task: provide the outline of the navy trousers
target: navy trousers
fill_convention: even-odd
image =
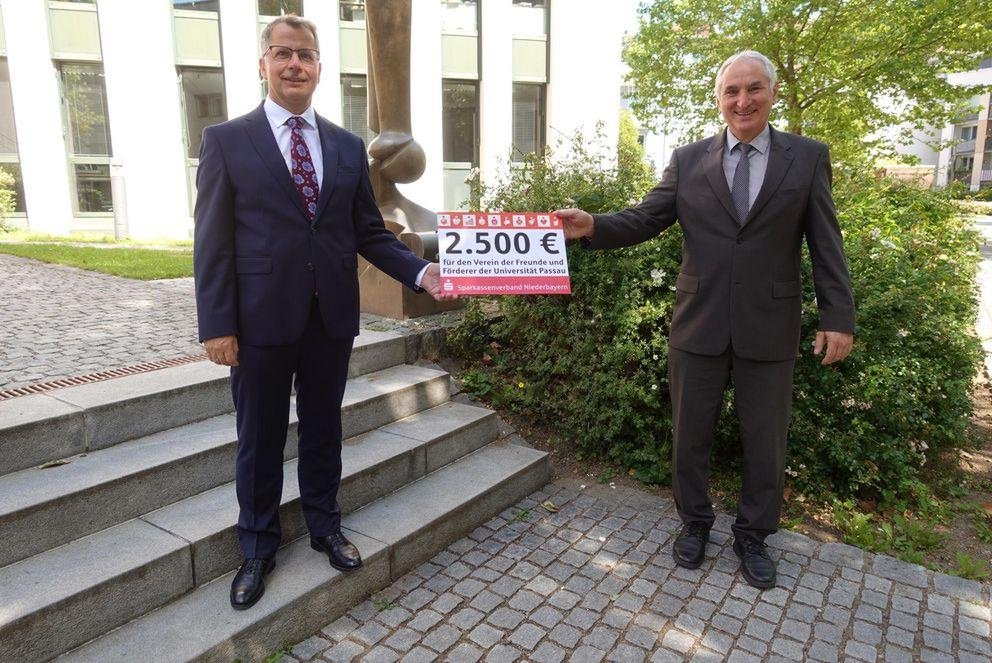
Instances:
[[[326,334],[315,298],[303,337],[295,343],[283,346],[239,346],[239,366],[231,371],[232,394],[236,410],[238,438],[236,476],[237,495],[240,509],[237,530],[241,550],[245,558],[273,558],[281,541],[279,513],[283,479],[283,454],[287,435],[291,389],[295,380],[299,443],[298,470],[302,509],[311,535],[319,538],[340,530],[340,508],[336,500],[341,478],[341,409],[353,339],[330,338]]]

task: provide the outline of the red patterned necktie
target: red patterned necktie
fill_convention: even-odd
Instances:
[[[291,129],[291,169],[293,180],[309,219],[313,220],[316,212],[316,205],[319,194],[319,186],[310,153],[303,138],[302,129],[305,123],[302,117],[294,116],[285,122]]]

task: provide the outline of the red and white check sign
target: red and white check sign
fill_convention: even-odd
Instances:
[[[562,222],[555,214],[527,212],[513,213],[443,212],[438,214],[439,258],[443,289],[447,292],[464,295],[571,294]]]

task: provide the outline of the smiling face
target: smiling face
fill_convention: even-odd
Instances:
[[[718,107],[730,130],[739,141],[750,142],[764,129],[777,95],[778,84],[771,85],[766,73],[759,61],[749,58],[740,58],[725,69],[718,93]]]
[[[310,105],[312,97],[320,76],[320,63],[306,64],[301,61],[298,54],[294,53],[288,62],[278,62],[274,59],[271,49],[260,57],[259,64],[261,77],[268,82],[269,89],[268,96],[277,104],[297,115],[305,111]],[[314,37],[307,28],[296,28],[281,22],[273,27],[269,41],[270,45],[287,47],[291,49],[316,49]]]

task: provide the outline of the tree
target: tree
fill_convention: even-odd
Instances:
[[[617,166],[619,170],[630,173],[637,186],[644,190],[649,189],[656,179],[652,168],[645,160],[644,150],[638,139],[638,130],[630,111],[622,109],[620,113],[617,150]]]
[[[636,114],[658,129],[688,126],[694,139],[713,129],[718,119],[714,90],[715,72],[726,57],[746,48],[760,51],[770,58],[778,71],[780,89],[771,122],[789,131],[828,142],[837,161],[848,162],[894,154],[896,140],[879,135],[881,129],[904,124],[903,137],[928,125],[941,127],[965,113],[968,101],[977,91],[947,83],[944,73],[976,69],[978,60],[992,45],[992,25],[987,0],[658,0],[643,6],[639,31],[626,45],[624,54],[635,89],[632,106]]]

